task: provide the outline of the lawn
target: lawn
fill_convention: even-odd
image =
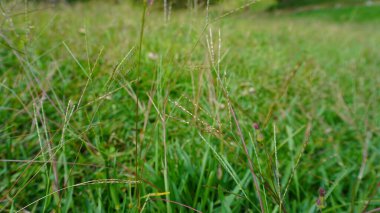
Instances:
[[[367,23],[372,22],[372,24],[376,24],[380,23],[380,6],[340,6],[342,7],[328,8],[317,8],[319,9],[301,11],[291,14],[300,18],[305,18],[310,17],[314,19],[318,18],[318,19],[338,22],[345,23],[350,22],[363,23]]]
[[[206,9],[171,10],[167,15],[159,9],[150,7],[144,12],[142,7],[126,3],[115,4],[96,1],[86,3],[53,7],[49,5],[11,1],[1,4],[0,49],[0,212],[186,212],[365,212],[380,207],[380,77],[379,73],[380,61],[380,13],[372,12],[370,19],[360,6],[354,18],[339,19],[334,17],[352,17],[352,10],[325,10],[321,12],[283,13],[265,12],[260,4],[244,5],[244,1],[231,2]],[[379,10],[376,6],[368,10]]]

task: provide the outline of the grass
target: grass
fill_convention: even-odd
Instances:
[[[380,19],[378,14],[380,13],[380,6],[358,6],[354,7],[350,7],[330,8],[324,8],[308,11],[303,11],[292,14],[300,18],[306,18],[310,17],[314,19],[318,18],[322,20],[332,21],[344,23],[350,22],[359,23],[366,23],[370,22],[379,23]]]
[[[359,212],[374,209],[380,205],[379,188],[379,175],[380,77],[378,73],[380,62],[380,30],[372,19],[364,18],[359,21],[323,19],[316,13],[307,14],[308,19],[298,14],[275,15],[243,9],[244,2],[228,3],[205,10],[191,10],[171,11],[169,20],[165,22],[164,12],[148,8],[141,22],[142,9],[127,3],[115,4],[96,2],[49,8],[42,4],[24,4],[24,0],[2,3],[0,65],[0,212],[35,211],[78,212],[84,210],[90,212],[192,212]],[[316,205],[320,188],[326,189],[324,209]],[[254,128],[253,123],[258,123],[260,127]]]
[[[296,1],[283,1],[283,2],[276,5],[276,7],[281,8],[289,8],[306,7],[316,5],[324,5],[328,6],[341,5],[355,5],[365,4],[370,1],[364,0],[300,0]],[[377,0],[373,0],[372,3],[374,2],[378,2]]]

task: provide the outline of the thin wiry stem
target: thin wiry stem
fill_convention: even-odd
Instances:
[[[259,182],[258,184],[257,176],[254,171],[253,164],[251,160],[243,134],[235,112],[232,105],[226,88],[225,88],[223,83],[219,75],[217,75],[217,81],[219,81],[222,91],[228,103],[229,111],[231,114],[238,130],[238,133],[242,143],[244,151],[248,161],[248,165],[253,178],[256,193],[260,204],[261,212],[265,212],[264,207],[261,196],[260,191]]]
[[[44,199],[61,191],[71,188],[82,186],[100,184],[134,184],[141,183],[138,181],[127,180],[111,179],[101,179],[99,180],[93,180],[76,184],[69,186],[65,187],[50,193],[38,199],[16,211],[16,213],[20,212],[32,205]]]
[[[160,112],[160,111],[152,99],[149,94],[148,97],[153,106],[157,112],[160,118],[162,125],[162,130],[163,134],[162,136],[164,148],[164,183],[165,191],[168,192],[169,192],[168,173],[167,167],[168,169],[167,160],[167,151],[166,124],[166,115],[165,110],[166,106],[166,102],[164,100],[163,113]],[[171,212],[171,210],[170,203],[167,203],[167,212]],[[169,194],[166,194],[166,199],[169,199]]]
[[[202,213],[202,212],[194,208],[189,206],[175,201],[164,199],[158,198],[154,198],[156,199],[149,199],[155,201],[157,200],[166,202],[171,203],[173,203],[181,206],[191,210],[195,212]]]
[[[365,212],[368,213],[373,213],[380,212],[380,208],[378,208]]]
[[[277,185],[278,194],[280,201],[280,207],[282,206],[281,191],[280,181],[279,176],[279,166],[277,150],[277,146],[276,131],[276,126],[274,123],[273,125],[274,142],[275,156],[275,170],[274,174],[276,179]],[[282,208],[279,209],[280,213],[281,213]]]
[[[39,164],[44,163],[42,164],[51,163],[58,163],[58,161],[52,160],[47,161],[33,160],[27,160],[9,159],[0,159],[0,162],[13,163],[30,163]],[[71,162],[67,162],[68,165],[82,166],[95,167],[102,168],[106,168],[105,166],[96,164],[81,163]]]
[[[139,82],[141,75],[141,66],[142,48],[143,38],[144,36],[145,18],[147,6],[147,2],[145,0],[141,19],[141,25],[139,41],[139,49],[138,56],[137,73],[138,79],[136,83],[136,95],[135,116],[135,155],[136,159],[135,166],[136,177],[137,181],[140,177],[138,176],[140,175],[138,169],[139,164],[139,160],[138,145],[140,141],[139,138],[139,124],[138,126],[139,118]],[[140,207],[140,198],[139,200],[140,195],[139,188],[137,187],[135,188],[136,192],[137,199],[138,205],[138,210]],[[142,148],[142,143],[141,146]]]
[[[234,110],[233,109],[232,105],[230,105],[230,109],[231,113],[236,125],[237,129],[238,129],[238,133],[241,139],[243,146],[248,162],[249,168],[253,177],[255,188],[258,198],[260,204],[261,212],[265,212],[264,207],[261,196],[260,192],[260,188],[258,183],[257,176],[255,173],[253,166],[253,164],[250,158],[250,157],[246,144],[241,128]]]
[[[285,188],[284,193],[281,200],[285,200],[284,199],[286,195],[292,179],[295,174],[296,171],[299,165],[299,163],[303,155],[310,140],[311,131],[312,127],[312,125],[311,120],[308,124],[305,132],[304,141],[302,148],[299,154],[294,167],[289,178]]]

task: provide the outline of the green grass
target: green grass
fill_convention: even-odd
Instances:
[[[283,1],[277,5],[275,6],[278,8],[289,8],[306,7],[316,5],[327,5],[331,6],[341,4],[339,5],[356,4],[364,4],[368,1],[366,0],[296,0],[298,1],[293,0],[289,1]],[[375,2],[377,2],[377,0],[372,1]]]
[[[345,23],[346,22],[353,22],[362,23],[373,22],[378,23],[380,20],[380,6],[368,6],[344,7],[339,8],[324,8],[313,10],[303,11],[295,13],[292,15],[302,18],[307,18],[309,17],[313,19],[317,18],[323,20],[333,21]]]
[[[344,23],[320,18],[318,14],[308,14],[306,19],[299,15],[275,15],[258,13],[225,4],[211,9],[208,17],[205,9],[173,11],[165,24],[163,12],[149,9],[142,24],[142,9],[125,3],[117,5],[98,2],[46,9],[45,5],[25,5],[22,0],[1,6],[7,16],[1,17],[0,78],[0,212],[15,212],[24,208],[33,212],[50,211],[63,212],[190,212],[195,209],[204,212],[317,212],[318,189],[322,187],[326,189],[324,212],[359,212],[376,208],[380,205],[378,182],[379,178],[380,59],[380,30],[372,19]],[[252,127],[253,123],[260,123],[259,131]]]

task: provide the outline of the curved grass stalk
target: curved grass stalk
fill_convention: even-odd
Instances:
[[[80,183],[65,187],[55,191],[42,197],[23,207],[17,211],[15,212],[17,213],[22,211],[32,205],[39,202],[40,201],[61,191],[71,188],[89,185],[104,184],[136,184],[141,182],[139,181],[129,180],[111,179],[101,179],[99,180],[93,180]]]

